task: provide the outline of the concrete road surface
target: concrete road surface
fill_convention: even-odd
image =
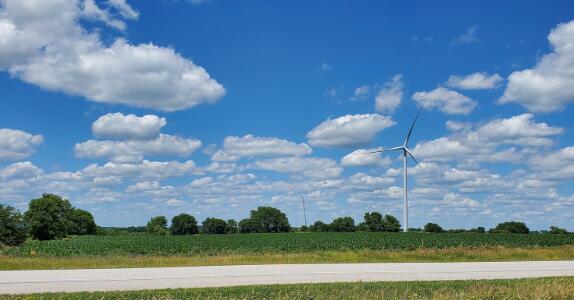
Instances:
[[[47,292],[134,290],[170,288],[220,287],[225,286],[300,283],[375,281],[451,280],[474,279],[500,279],[557,276],[574,276],[574,261],[541,261],[537,262],[488,262],[466,263],[380,263],[358,264],[297,264],[275,265],[249,265],[193,267],[101,269],[59,270],[15,271],[0,271],[0,294],[17,294]]]

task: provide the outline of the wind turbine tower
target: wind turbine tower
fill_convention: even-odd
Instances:
[[[408,184],[407,175],[408,171],[407,162],[407,156],[410,156],[421,169],[422,167],[415,158],[411,152],[408,148],[408,143],[414,127],[419,115],[421,111],[420,108],[410,128],[403,144],[403,145],[388,149],[381,150],[372,152],[370,153],[378,153],[382,152],[391,151],[401,150],[403,155],[403,223],[404,227],[402,231],[407,232],[409,227],[408,218]]]
[[[304,225],[306,226],[308,225],[307,222],[306,210],[305,203],[305,199],[302,195],[301,198],[301,204],[303,215]]]

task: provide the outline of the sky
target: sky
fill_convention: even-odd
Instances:
[[[431,221],[448,228],[492,227],[501,221],[518,220],[539,231],[554,224],[574,231],[574,1],[281,1],[169,0],[147,1],[109,0],[0,0],[0,202],[25,211],[29,201],[46,193],[62,195],[75,206],[92,212],[99,226],[144,225],[152,216],[190,213],[200,221],[208,217],[243,219],[257,206],[275,206],[286,213],[293,227],[303,224],[301,198],[305,199],[308,222],[329,221],[336,217],[352,216],[358,224],[365,212],[376,211],[402,218],[402,159],[399,152],[370,153],[401,145],[419,108],[421,112],[408,145],[421,167],[409,159],[409,226],[418,228]]]

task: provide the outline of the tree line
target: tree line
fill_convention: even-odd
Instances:
[[[60,239],[70,235],[85,235],[147,232],[151,234],[163,235],[222,234],[251,233],[277,233],[297,231],[304,232],[353,232],[360,231],[383,232],[399,232],[401,228],[400,222],[392,215],[383,215],[378,212],[368,212],[364,214],[363,221],[356,225],[352,217],[342,217],[334,219],[330,224],[318,220],[310,226],[302,226],[294,229],[289,223],[287,216],[277,208],[262,206],[250,211],[250,217],[237,222],[233,219],[226,220],[210,217],[199,224],[194,216],[183,213],[172,218],[170,227],[166,216],[158,216],[151,218],[145,227],[109,228],[104,228],[97,226],[90,212],[73,207],[68,200],[53,194],[43,194],[41,198],[31,200],[27,211],[23,215],[11,206],[0,204],[0,244],[12,246],[19,245],[29,238],[40,240]],[[488,231],[483,227],[468,229],[452,229],[446,230],[436,223],[428,223],[422,228],[410,228],[409,231],[435,233],[502,233],[525,234],[532,233],[525,223],[512,221],[501,223]],[[567,234],[566,230],[552,225],[549,230],[539,232],[553,234]]]

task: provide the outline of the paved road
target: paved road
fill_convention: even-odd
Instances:
[[[251,265],[196,267],[100,269],[17,271],[0,271],[0,294],[15,294],[49,292],[100,291],[121,290],[134,290],[168,288],[214,287],[227,286],[267,284],[335,282],[372,281],[450,280],[465,279],[490,279],[559,276],[574,276],[574,261],[549,261],[545,262],[503,262],[457,263],[388,263],[366,264],[299,264],[277,265]]]

